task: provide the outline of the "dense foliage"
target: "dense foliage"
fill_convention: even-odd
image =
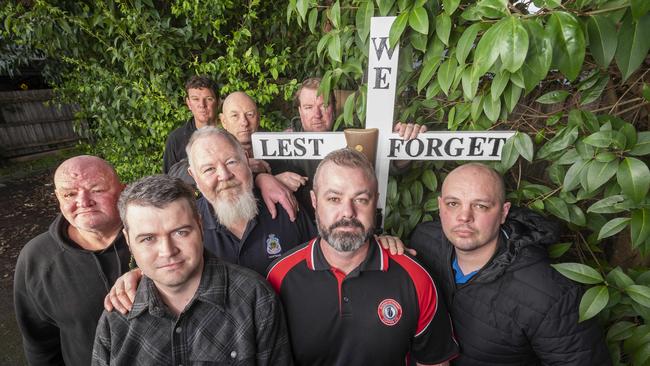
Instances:
[[[520,131],[504,148],[502,161],[493,165],[506,175],[511,201],[556,217],[567,225],[562,242],[550,247],[550,256],[559,260],[555,268],[566,276],[589,286],[581,302],[581,319],[598,316],[608,330],[607,337],[614,360],[619,364],[650,365],[650,274],[645,257],[650,251],[650,214],[648,157],[650,153],[649,102],[650,1],[642,0],[543,0],[512,2],[505,0],[337,0],[290,0],[287,8],[268,2],[250,2],[179,0],[164,3],[150,0],[90,1],[83,5],[62,1],[38,0],[28,7],[8,3],[0,12],[4,16],[5,38],[34,49],[63,64],[58,89],[65,99],[79,103],[92,128],[93,151],[111,160],[126,179],[158,171],[165,137],[170,130],[188,117],[180,91],[183,80],[192,73],[209,73],[222,84],[222,94],[237,89],[249,90],[262,106],[265,125],[273,129],[282,123],[283,117],[271,111],[274,101],[288,100],[298,80],[310,75],[323,75],[322,90],[353,89],[336,123],[350,125],[364,122],[366,89],[362,79],[366,67],[370,16],[393,15],[397,17],[389,35],[391,44],[401,43],[396,118],[426,124],[433,130],[474,130],[503,129]],[[405,238],[417,223],[436,216],[438,183],[456,162],[417,162],[409,174],[390,179],[386,229]]]

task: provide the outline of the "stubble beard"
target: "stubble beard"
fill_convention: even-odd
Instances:
[[[350,252],[355,251],[361,247],[364,243],[372,238],[374,229],[370,228],[366,230],[361,222],[355,218],[347,219],[343,219],[338,221],[326,228],[321,223],[317,215],[317,226],[320,236],[332,247],[339,252]],[[363,231],[359,232],[335,231],[336,228],[345,227],[349,226],[361,228]]]

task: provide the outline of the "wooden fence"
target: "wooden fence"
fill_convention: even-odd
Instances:
[[[0,92],[0,158],[4,159],[49,151],[72,146],[79,140],[80,136],[74,129],[74,115],[77,110],[74,106],[66,105],[59,107],[53,103],[49,106],[47,102],[53,99],[53,93],[50,89],[40,90]]]

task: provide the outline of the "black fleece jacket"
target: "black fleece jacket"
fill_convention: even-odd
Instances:
[[[27,360],[30,365],[90,365],[95,332],[99,318],[103,310],[103,299],[116,279],[128,269],[130,254],[123,236],[121,232],[110,247],[95,252],[82,249],[68,238],[67,231],[69,224],[60,214],[50,226],[49,230],[33,239],[21,250],[16,266],[14,288],[14,298],[17,321],[23,336],[23,344]]]
[[[439,222],[428,222],[419,225],[412,234],[411,246],[418,251],[417,257],[428,269],[444,293],[461,351],[460,357],[453,361],[453,365],[611,365],[611,361],[600,326],[593,319],[578,324],[578,309],[582,294],[582,288],[550,267],[546,247],[558,240],[558,228],[541,216],[531,211],[513,207],[502,229],[498,250],[490,261],[466,284],[456,285],[451,262],[455,256],[453,247],[444,235]]]

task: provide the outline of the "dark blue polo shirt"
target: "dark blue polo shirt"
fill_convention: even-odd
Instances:
[[[228,262],[244,266],[253,270],[264,276],[268,267],[273,260],[280,257],[284,253],[316,236],[316,229],[303,210],[298,211],[295,222],[291,222],[287,213],[280,205],[276,205],[277,213],[276,219],[272,219],[267,207],[257,195],[259,214],[248,223],[241,240],[217,221],[210,203],[204,197],[197,201],[198,210],[202,217],[205,248],[218,257]]]
[[[347,275],[328,264],[322,252],[320,239],[316,238],[286,254],[272,265],[267,276],[268,280],[281,297],[287,317],[295,361],[299,365],[405,365],[409,358],[424,364],[434,364],[443,362],[457,356],[458,346],[452,335],[452,328],[449,315],[431,277],[416,261],[405,255],[392,255],[372,239],[366,260],[357,268]]]

